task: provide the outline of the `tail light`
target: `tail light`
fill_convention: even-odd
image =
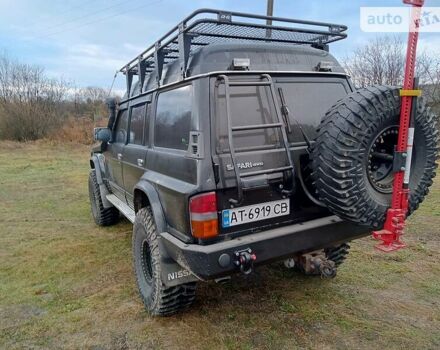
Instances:
[[[190,215],[192,234],[194,237],[203,239],[207,238],[211,238],[218,235],[218,226],[217,209],[216,192],[210,192],[194,196],[190,199],[189,204]]]

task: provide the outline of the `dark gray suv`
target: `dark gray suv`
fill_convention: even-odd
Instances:
[[[102,143],[92,151],[89,190],[93,217],[98,225],[113,225],[122,214],[133,223],[133,263],[140,294],[148,311],[155,315],[170,315],[188,306],[194,301],[196,281],[222,280],[237,272],[248,274],[257,265],[283,259],[286,266],[305,273],[333,277],[348,252],[348,241],[364,236],[383,225],[385,211],[390,203],[393,168],[393,157],[400,103],[397,88],[377,86],[356,91],[341,66],[328,51],[328,44],[346,37],[346,26],[273,17],[274,25],[265,24],[266,16],[203,9],[193,13],[154,44],[121,69],[127,80],[127,91],[121,102],[109,101],[110,116],[109,127],[95,129],[95,138]],[[437,151],[437,130],[434,117],[422,101],[417,114],[414,170],[411,185],[411,212],[422,201],[433,178]]]

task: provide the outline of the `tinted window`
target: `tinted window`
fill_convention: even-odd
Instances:
[[[151,103],[147,103],[145,107],[145,111],[144,132],[144,145],[148,145],[149,141],[149,129],[150,119],[151,107]]]
[[[162,147],[185,150],[188,148],[189,135],[191,118],[192,102],[192,86],[188,85],[174,90],[164,92],[159,94],[158,98],[155,125],[155,134],[154,139],[155,145]]]
[[[311,139],[316,138],[316,130],[328,109],[340,99],[344,97],[347,93],[346,87],[341,80],[337,81],[333,79],[310,79],[306,80],[298,79],[277,84],[277,87],[282,87],[284,95],[289,111],[289,115],[292,132],[288,137],[290,142],[304,142],[304,139],[297,125],[298,122],[302,127],[306,135]]]
[[[143,141],[144,125],[144,117],[145,105],[137,106],[132,108],[131,112],[130,125],[130,132],[129,143],[140,145],[142,145]]]
[[[120,143],[125,143],[126,141],[127,136],[128,116],[127,110],[123,110],[125,111],[120,111],[118,117],[116,126],[115,131],[115,142]]]
[[[274,103],[270,97],[270,89],[266,86],[230,86],[230,109],[232,126],[246,126],[260,124],[276,123],[277,120]],[[280,142],[280,132],[279,128],[268,128],[264,129],[259,129],[239,131],[234,131],[233,136],[233,142],[235,149],[265,148],[279,146]],[[216,110],[216,122],[217,134],[219,135],[217,147],[219,152],[224,152],[229,150],[225,96],[225,87],[222,83],[216,90],[215,102]]]

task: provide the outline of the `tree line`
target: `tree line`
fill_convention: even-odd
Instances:
[[[108,97],[108,90],[98,87],[75,88],[72,84],[61,79],[50,78],[42,67],[19,62],[3,54],[0,58],[0,139],[6,139],[20,141],[30,141],[53,136],[66,125],[74,125],[75,121],[82,126],[86,124],[92,128],[94,123],[98,122],[107,116],[107,111],[104,100]]]
[[[105,100],[108,95],[108,90],[98,87],[76,88],[64,80],[51,78],[47,75],[42,67],[21,63],[3,54],[0,57],[0,139],[7,139],[21,141],[35,140],[53,136],[71,141],[92,142],[92,130],[93,126],[107,116]],[[405,57],[405,43],[397,37],[389,36],[378,36],[373,40],[358,48],[350,55],[341,61],[356,87],[363,87],[376,84],[398,86],[402,86]],[[425,51],[420,53],[417,62],[417,71],[424,97],[436,113],[440,115],[440,53]]]
[[[350,74],[353,82],[357,88],[364,87],[376,84],[383,85],[398,86],[402,86],[403,82],[404,70],[406,55],[406,43],[396,36],[379,36],[365,45],[358,48],[348,57],[343,60],[343,64],[348,74]],[[416,64],[416,75],[419,79],[420,86],[423,91],[423,96],[427,99],[428,103],[439,116],[440,112],[440,52],[432,52],[425,50],[418,53]]]

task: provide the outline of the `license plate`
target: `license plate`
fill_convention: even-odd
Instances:
[[[225,228],[243,224],[287,215],[290,213],[289,199],[285,199],[281,200],[262,203],[255,205],[251,205],[232,209],[222,210],[222,226]]]

